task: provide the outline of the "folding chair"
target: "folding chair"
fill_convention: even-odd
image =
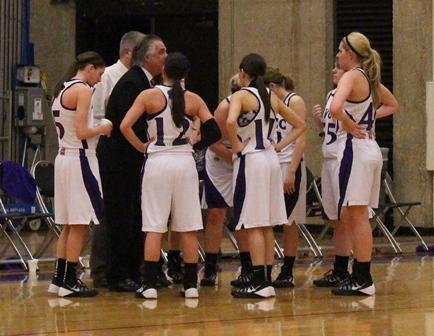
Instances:
[[[391,234],[393,238],[401,226],[405,221],[415,235],[420,241],[425,250],[428,251],[428,247],[426,243],[422,237],[419,233],[414,225],[409,218],[409,214],[412,208],[416,206],[420,206],[422,202],[398,202],[393,192],[393,181],[390,175],[386,171],[383,181],[383,186],[385,194],[389,201],[381,205],[380,210],[380,216],[384,216],[389,210],[396,210],[400,215],[397,223],[395,223],[395,227]]]
[[[311,174],[311,183],[308,190],[311,194],[310,197],[315,199],[312,204],[310,211],[315,213],[320,212],[322,216],[322,208],[323,210],[321,191],[320,193],[321,182],[320,178],[315,179],[309,170],[308,173],[308,179]],[[379,229],[383,234],[389,242],[392,247],[397,254],[402,252],[401,248],[394,238],[391,232],[387,228],[381,219],[373,209],[372,211],[374,215],[372,219],[376,222],[373,225],[373,230],[378,226]],[[331,226],[331,222],[327,220],[327,223],[324,228],[321,232],[317,239],[321,241]],[[309,209],[308,212],[309,215]]]
[[[398,254],[402,253],[402,250],[398,243],[392,234],[386,226],[382,220],[378,212],[379,212],[377,208],[377,211],[376,211],[372,209],[371,210],[373,213],[373,218],[371,218],[375,221],[373,224],[373,230],[378,226],[379,229],[387,239],[394,250],[396,254]]]
[[[36,183],[32,176],[21,166],[15,162],[5,161],[0,164],[0,189],[3,193],[3,197],[13,200],[23,202],[27,204],[33,204],[36,196]],[[31,212],[27,213],[19,212],[12,212],[6,209],[4,201],[0,197],[0,235],[4,236],[18,257],[18,260],[27,271],[28,268],[26,264],[26,260],[36,260],[29,247],[20,234],[20,230],[15,226],[14,222],[47,217],[42,213]],[[4,255],[8,249],[7,244],[0,253],[0,258]]]
[[[52,242],[54,238],[59,237],[62,229],[55,223],[52,213],[54,206],[54,165],[47,161],[42,160],[33,164],[31,168],[31,174],[35,179],[37,188],[36,191],[36,198],[37,204],[41,212],[47,215],[44,220],[50,230],[34,255],[38,258],[45,252]]]

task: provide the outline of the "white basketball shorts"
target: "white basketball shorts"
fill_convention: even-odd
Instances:
[[[199,184],[198,175],[193,157],[191,153],[153,153],[145,157],[142,173],[143,174],[141,203],[142,205],[142,231],[147,232],[156,232],[163,233],[167,231],[169,215],[171,215],[171,230],[177,232],[186,232],[195,231],[203,229],[203,225],[199,197]]]
[[[251,152],[235,159],[233,180],[234,190],[234,216],[231,224],[232,228],[237,230],[278,225],[287,223],[283,190],[282,174],[281,174],[279,161],[276,153],[272,147],[263,151]]]
[[[233,169],[232,165],[226,162],[210,149],[206,150],[205,163],[205,167],[204,190],[206,206],[203,208],[228,208],[233,206],[233,190],[232,186],[233,180]]]
[[[369,139],[354,139],[351,134],[339,140],[338,145],[339,179],[339,190],[338,213],[340,215],[340,209],[345,206],[364,205],[374,208],[378,208],[379,195],[381,183],[382,155],[379,147],[375,140]]]
[[[74,149],[61,149],[55,160],[55,222],[58,224],[88,224],[92,221],[95,224],[99,224],[103,214],[103,207],[102,192],[97,158],[94,150]]]

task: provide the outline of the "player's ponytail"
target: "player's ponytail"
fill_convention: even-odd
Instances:
[[[185,114],[185,108],[184,89],[181,85],[181,80],[185,79],[190,69],[190,63],[185,55],[178,52],[174,52],[169,54],[166,60],[164,71],[168,79],[173,80],[173,86],[169,93],[169,97],[171,100],[171,109],[172,117],[174,122],[177,127],[181,127]]]
[[[266,88],[263,77],[265,74],[267,66],[264,58],[258,54],[252,53],[245,56],[242,60],[240,64],[239,68],[249,75],[252,79],[253,84],[258,90],[261,99],[264,105],[265,113],[265,120],[268,121],[270,117],[271,105],[270,99],[270,95]]]
[[[264,105],[265,113],[265,119],[267,122],[269,121],[271,108],[270,95],[265,85],[264,80],[262,76],[257,76],[256,81],[258,91],[262,101],[263,101]]]

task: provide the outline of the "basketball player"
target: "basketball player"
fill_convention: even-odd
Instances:
[[[371,48],[369,40],[361,33],[353,32],[343,38],[339,46],[337,56],[340,67],[346,72],[339,81],[335,95],[330,106],[331,116],[339,121],[342,126],[338,131],[337,148],[337,158],[339,166],[339,190],[338,215],[347,224],[352,243],[355,260],[352,273],[348,281],[340,282],[332,292],[337,295],[375,295],[375,288],[370,271],[373,239],[369,219],[368,207],[377,208],[381,181],[382,155],[379,147],[375,140],[369,134],[374,127],[375,117],[375,106],[380,105],[381,60],[377,51]]]
[[[157,299],[156,283],[162,235],[166,232],[169,213],[171,217],[171,229],[175,232],[180,232],[184,262],[183,294],[188,298],[198,298],[197,281],[198,241],[196,232],[203,228],[199,199],[198,176],[193,155],[193,146],[188,142],[193,130],[193,121],[198,119],[202,122],[201,145],[210,145],[220,139],[221,134],[215,121],[202,99],[197,95],[181,88],[180,80],[187,77],[190,66],[188,59],[182,53],[173,53],[168,55],[163,71],[164,85],[159,85],[152,89],[143,91],[137,98],[122,122],[120,129],[129,142],[138,150],[146,153],[142,172],[143,176],[142,191],[142,207],[143,231],[147,233],[144,252],[145,265],[143,285],[136,292],[137,297],[149,299]],[[143,113],[147,113],[148,132],[151,140],[145,144],[137,137],[132,128],[135,122],[141,117]]]
[[[236,230],[243,228],[247,229],[249,246],[253,267],[252,277],[247,287],[232,289],[232,295],[239,298],[260,297],[265,298],[275,296],[274,287],[271,286],[271,270],[274,257],[274,241],[273,226],[286,223],[287,219],[284,204],[283,185],[278,158],[270,139],[274,136],[276,119],[275,112],[279,113],[294,127],[276,147],[278,151],[294,141],[305,131],[306,124],[297,114],[285,105],[274,93],[270,94],[265,85],[263,79],[266,69],[266,63],[262,56],[255,54],[249,54],[241,60],[239,75],[241,85],[246,87],[232,95],[226,125],[233,152],[236,156],[234,163],[234,215],[233,224]]]
[[[218,106],[214,114],[215,119],[222,134],[222,138],[206,150],[204,188],[207,211],[207,224],[205,230],[205,252],[206,250],[204,275],[201,281],[201,286],[214,286],[217,282],[217,259],[223,235],[223,227],[226,214],[228,208],[233,206],[233,190],[232,186],[233,180],[232,154],[229,141],[227,137],[226,122],[229,110],[230,96],[227,96]],[[241,267],[241,272],[238,278],[232,281],[231,284],[239,287],[244,283],[251,270],[251,261],[246,234],[245,230],[237,230],[235,234],[240,255]],[[234,75],[230,81],[230,85],[232,94],[240,90],[240,85],[238,75]]]
[[[59,151],[55,161],[55,222],[64,226],[57,244],[55,272],[48,291],[63,297],[91,297],[97,295],[97,291],[89,288],[76,277],[76,269],[90,221],[98,225],[102,215],[103,205],[98,163],[95,153],[95,148],[100,134],[109,136],[112,129],[111,123],[102,123],[98,126],[94,126],[93,114],[90,110],[90,104],[93,91],[92,86],[100,81],[105,68],[105,63],[100,55],[91,51],[78,54],[63,80],[58,83],[55,90],[55,99],[52,106],[52,110],[58,135]]]
[[[323,277],[313,281],[314,285],[318,287],[333,287],[349,277],[348,266],[351,244],[348,234],[346,234],[346,228],[343,222],[338,222],[337,206],[338,202],[338,182],[337,175],[334,175],[337,163],[337,132],[339,128],[338,122],[330,116],[330,106],[337,89],[333,89],[327,96],[327,101],[323,112],[320,105],[316,105],[313,110],[313,119],[316,125],[321,131],[320,135],[323,139],[322,147],[323,161],[321,173],[321,190],[322,202],[325,215],[332,223],[334,228],[333,237],[336,252],[334,266],[332,271],[328,271]],[[334,85],[337,85],[345,71],[339,67],[337,58],[332,72],[332,78]]]
[[[338,176],[335,174],[337,162],[337,132],[339,128],[338,122],[330,116],[330,106],[337,89],[333,89],[327,96],[326,106],[323,111],[320,105],[315,105],[312,111],[313,119],[323,138],[322,150],[323,156],[323,162],[321,174],[321,183],[322,203],[326,217],[332,222],[334,228],[333,235],[333,240],[335,248],[335,259],[333,269],[329,270],[320,278],[313,281],[314,285],[318,287],[335,287],[340,282],[347,279],[349,275],[348,267],[351,250],[351,241],[347,227],[343,221],[338,221],[337,207],[338,201]],[[382,83],[380,86],[381,100],[381,105],[376,111],[376,118],[380,118],[398,112],[399,108],[398,103],[393,95]],[[337,85],[344,72],[336,59],[332,74],[333,85]]]
[[[282,176],[285,186],[289,188],[289,193],[284,193],[286,211],[288,220],[283,230],[284,263],[278,276],[273,283],[274,288],[281,288],[294,287],[293,272],[293,267],[296,257],[299,237],[298,232],[297,223],[305,224],[306,214],[306,169],[303,155],[306,144],[306,137],[304,132],[295,142],[290,144],[279,151],[278,154]],[[269,67],[265,75],[264,80],[272,92],[288,106],[294,110],[301,119],[306,120],[306,108],[303,99],[295,93],[292,79],[281,74],[279,69]],[[287,133],[291,131],[292,126],[285,121],[281,116],[277,116],[276,123],[277,121],[276,143],[278,144]]]

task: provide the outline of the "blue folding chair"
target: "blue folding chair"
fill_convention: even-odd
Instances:
[[[0,164],[0,190],[2,194],[0,198],[0,236],[3,235],[18,257],[18,262],[20,262],[26,270],[28,269],[26,261],[31,260],[36,260],[29,247],[20,234],[20,228],[15,225],[18,221],[24,221],[43,218],[48,215],[37,212],[34,203],[36,196],[36,182],[29,172],[20,165],[11,161],[5,161]],[[17,202],[21,202],[25,205],[23,209],[31,211],[19,211],[19,212],[8,210],[5,204],[6,200]],[[1,259],[8,249],[7,244],[0,252]]]
[[[54,164],[48,161],[42,160],[34,164],[31,169],[31,174],[36,182],[36,201],[41,213],[46,214],[44,221],[47,225],[49,231],[45,236],[43,241],[35,252],[35,256],[39,258],[45,252],[52,242],[55,239],[59,238],[61,231],[61,227],[55,223],[53,212],[54,210]]]

